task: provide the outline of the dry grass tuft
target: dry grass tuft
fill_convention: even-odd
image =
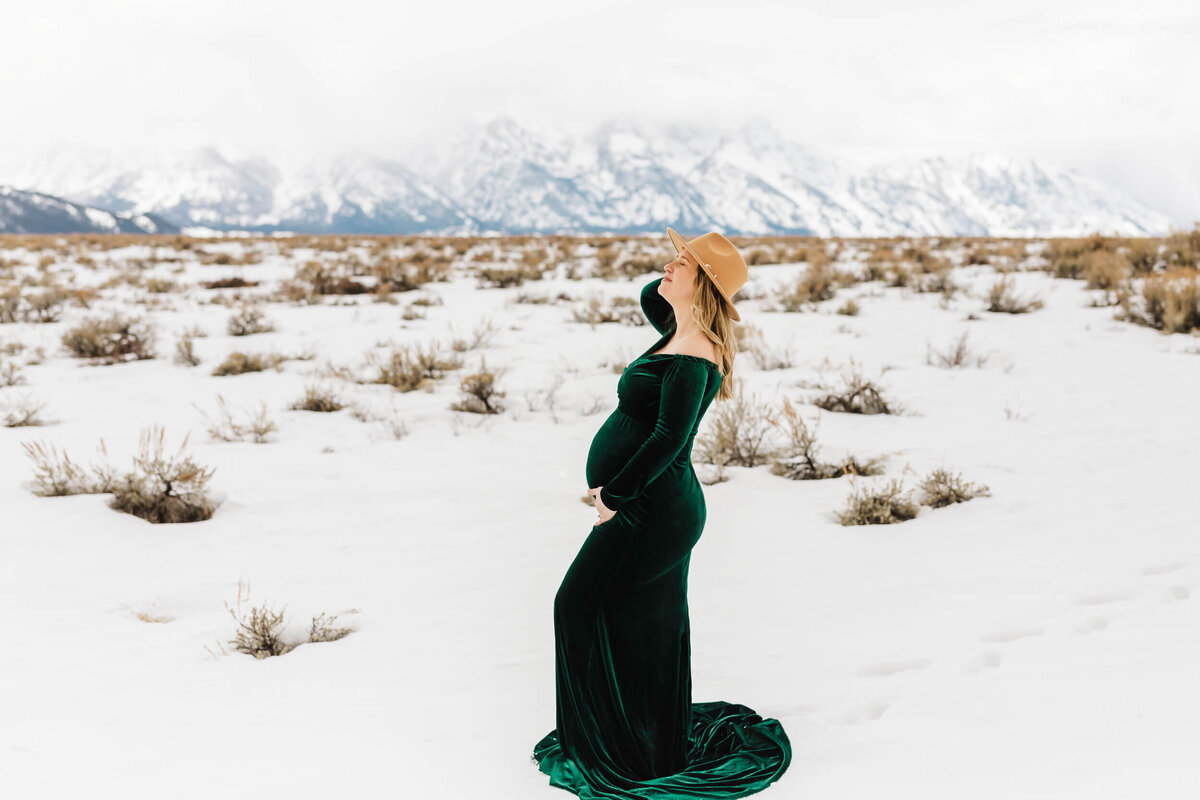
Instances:
[[[881,459],[873,458],[863,463],[852,457],[835,464],[820,461],[817,455],[816,428],[810,429],[786,397],[782,407],[782,420],[776,419],[771,422],[785,428],[785,442],[772,463],[771,473],[795,480],[829,479],[848,474],[859,475],[874,475],[882,472]]]
[[[934,349],[930,343],[926,342],[926,364],[946,368],[956,368],[972,366],[981,368],[987,363],[987,357],[982,355],[973,355],[967,343],[968,332],[964,331],[958,338],[954,340],[946,350],[940,352]]]
[[[246,353],[241,351],[234,351],[219,365],[213,370],[212,375],[217,376],[237,375],[246,373],[263,371],[269,367],[278,370],[280,365],[287,360],[286,356],[279,354]]]
[[[1166,333],[1186,333],[1200,329],[1200,270],[1188,267],[1177,267],[1143,278],[1140,297],[1130,291],[1125,290],[1118,293],[1120,308],[1118,318],[1157,329]]]
[[[740,382],[736,390],[729,400],[716,404],[706,416],[709,421],[704,432],[697,436],[697,444],[704,462],[724,467],[729,466],[755,467],[768,462],[777,454],[767,439],[777,421],[773,410],[753,397],[746,395]]]
[[[912,499],[910,493],[903,490],[901,482],[897,479],[893,479],[885,484],[855,488],[848,497],[844,509],[835,513],[840,523],[845,526],[854,525],[893,524],[915,518],[919,510],[918,506]]]
[[[234,336],[243,336],[272,331],[276,330],[274,323],[267,319],[265,312],[261,306],[250,304],[243,304],[241,308],[227,320],[227,333]]]
[[[285,622],[284,610],[274,611],[265,603],[258,607],[252,607],[248,615],[240,617],[233,609],[227,608],[238,626],[235,638],[229,642],[239,652],[251,655],[258,659],[282,655],[294,649],[295,645],[284,642],[281,635]]]
[[[128,318],[118,312],[108,317],[91,319],[85,321],[63,334],[62,343],[74,356],[89,359],[94,363],[109,365],[129,361],[155,358],[154,345],[155,335],[153,327],[140,317]]]
[[[923,479],[918,488],[921,493],[921,504],[937,508],[957,503],[965,502],[973,498],[991,495],[988,486],[977,486],[964,480],[960,473],[952,473],[943,469],[935,469]]]
[[[208,423],[207,431],[212,438],[224,441],[240,441],[248,439],[255,443],[265,443],[269,441],[269,436],[277,430],[277,424],[270,419],[266,402],[262,401],[257,412],[247,414],[244,419],[237,419],[222,396],[218,394],[218,410],[213,416],[200,409]]]
[[[44,425],[48,422],[40,416],[47,404],[33,401],[32,396],[27,395],[17,400],[0,404],[0,425],[10,428],[40,426]]]
[[[623,296],[615,296],[605,301],[597,297],[590,297],[582,308],[578,307],[572,308],[572,315],[573,321],[594,325],[608,323],[617,323],[629,325],[641,325],[646,324],[645,317],[641,310],[639,301]]]
[[[1043,301],[1035,298],[1018,296],[1015,292],[1015,283],[1012,275],[1004,275],[993,283],[989,290],[987,310],[991,312],[1012,314],[1025,313],[1042,308]]]
[[[479,371],[464,377],[460,384],[460,390],[463,394],[462,399],[451,405],[452,410],[482,414],[497,414],[504,410],[504,406],[499,400],[507,395],[496,388],[497,375],[487,369],[484,361]]]
[[[215,469],[201,467],[183,452],[190,434],[185,436],[178,452],[174,457],[165,456],[164,431],[161,426],[153,426],[142,433],[139,454],[134,457],[135,470],[127,473],[113,485],[112,508],[132,514],[153,523],[174,523],[206,520],[212,516],[214,508],[205,493],[205,488]]]
[[[865,378],[857,364],[852,360],[849,368],[842,376],[842,387],[837,387],[821,384],[817,387],[822,393],[814,400],[814,404],[823,409],[836,412],[866,414],[895,414],[901,412],[898,404],[885,398],[881,389],[872,381]]]
[[[346,404],[341,399],[334,388],[315,384],[306,384],[305,393],[301,398],[290,405],[290,409],[318,412],[334,412],[344,408]]]

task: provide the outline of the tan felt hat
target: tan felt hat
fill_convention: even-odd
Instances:
[[[668,226],[667,232],[677,252],[685,248],[692,254],[705,270],[727,302],[729,316],[736,321],[740,321],[740,315],[733,303],[733,296],[747,282],[748,270],[744,259],[738,250],[726,237],[715,231],[704,234],[687,242],[675,231]]]

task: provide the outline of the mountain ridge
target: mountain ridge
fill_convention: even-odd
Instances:
[[[42,193],[20,190],[0,184],[0,234],[87,233],[178,233],[179,229],[153,214],[125,215],[94,207],[69,202],[61,198]]]
[[[286,176],[266,158],[231,160],[212,147],[112,154],[93,148],[74,148],[0,166],[0,183],[129,216],[150,214],[185,231],[190,228],[318,233],[477,234],[639,233],[660,231],[669,225],[681,230],[719,229],[731,235],[810,234],[830,236],[945,235],[1070,236],[1096,232],[1156,236],[1172,229],[1169,218],[1097,179],[1042,162],[995,153],[898,159],[869,165],[821,152],[781,136],[766,120],[723,129],[692,124],[649,125],[611,119],[575,137],[552,129],[531,130],[505,114],[429,144],[404,162],[358,150],[316,157]]]

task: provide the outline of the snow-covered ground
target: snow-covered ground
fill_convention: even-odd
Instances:
[[[7,626],[0,652],[0,796],[7,798],[352,798],[564,798],[528,759],[533,745],[555,725],[552,598],[595,517],[583,498],[589,440],[616,402],[614,370],[658,338],[650,327],[572,323],[567,305],[512,304],[517,293],[636,296],[650,275],[628,283],[553,279],[512,290],[476,289],[473,277],[429,286],[391,306],[358,295],[350,306],[268,306],[276,331],[239,339],[224,334],[230,308],[187,300],[152,314],[160,327],[159,359],[109,366],[84,366],[57,347],[64,329],[90,313],[72,307],[60,323],[0,325],[0,341],[45,345],[49,358],[24,370],[29,385],[0,389],[0,403],[27,396],[46,403],[47,427],[0,428],[0,610]],[[734,373],[764,403],[812,401],[804,382],[836,380],[852,357],[909,413],[861,417],[802,406],[826,455],[888,456],[886,474],[910,485],[938,465],[990,487],[992,496],[922,513],[901,525],[842,527],[833,516],[851,489],[847,479],[793,482],[760,468],[729,468],[730,480],[706,487],[708,519],[689,572],[694,699],[741,702],[784,723],[795,753],[788,771],[764,796],[800,799],[1075,800],[1195,798],[1200,791],[1200,544],[1195,525],[1200,446],[1194,406],[1200,385],[1196,340],[1114,321],[1077,282],[1021,272],[1017,288],[1043,297],[1045,309],[1013,316],[982,311],[993,270],[975,266],[952,273],[970,291],[940,308],[937,296],[865,283],[843,290],[816,313],[766,313],[757,301],[742,302],[742,318],[796,355],[792,368],[759,372],[743,354]],[[22,442],[50,442],[86,465],[103,437],[113,464],[126,468],[143,428],[162,423],[172,452],[190,431],[187,452],[215,471],[210,487],[221,503],[209,521],[159,526],[107,508],[107,495],[36,497]],[[487,317],[500,331],[430,394],[324,379],[344,397],[408,427],[402,438],[350,414],[287,410],[323,363],[356,368],[377,344],[464,337]],[[241,582],[243,612],[264,602],[286,611],[291,640],[304,640],[312,616],[333,613],[353,634],[258,661],[231,648]],[[265,400],[280,429],[266,445],[209,440],[202,411],[215,412],[218,393],[239,410]],[[507,411],[491,417],[452,411],[460,375],[481,364],[500,369]],[[211,368],[233,349],[318,354],[265,373],[213,378]],[[984,367],[952,370],[926,365],[926,343],[945,350],[963,330]],[[184,282],[230,274],[277,279],[291,274],[290,264],[270,259],[254,267],[186,267]],[[195,341],[200,367],[172,364],[173,333],[195,324],[211,334]],[[750,267],[758,290],[787,281],[799,266]],[[421,321],[400,317],[411,296],[441,297]],[[845,297],[858,298],[859,316],[835,315]],[[543,394],[561,379],[551,410]]]

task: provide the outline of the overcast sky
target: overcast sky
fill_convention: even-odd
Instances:
[[[651,1],[588,3],[554,0],[375,2],[228,2],[0,0],[0,146],[19,153],[45,143],[119,145],[216,145],[231,155],[266,154],[287,164],[313,153],[356,147],[401,158],[413,144],[504,113],[523,123],[580,132],[605,119],[712,121],[724,125],[765,117],[784,135],[817,148],[870,159],[996,150],[1070,166],[1110,181],[1186,226],[1200,219],[1200,3],[1160,0],[1064,2],[1049,0],[882,2]]]

